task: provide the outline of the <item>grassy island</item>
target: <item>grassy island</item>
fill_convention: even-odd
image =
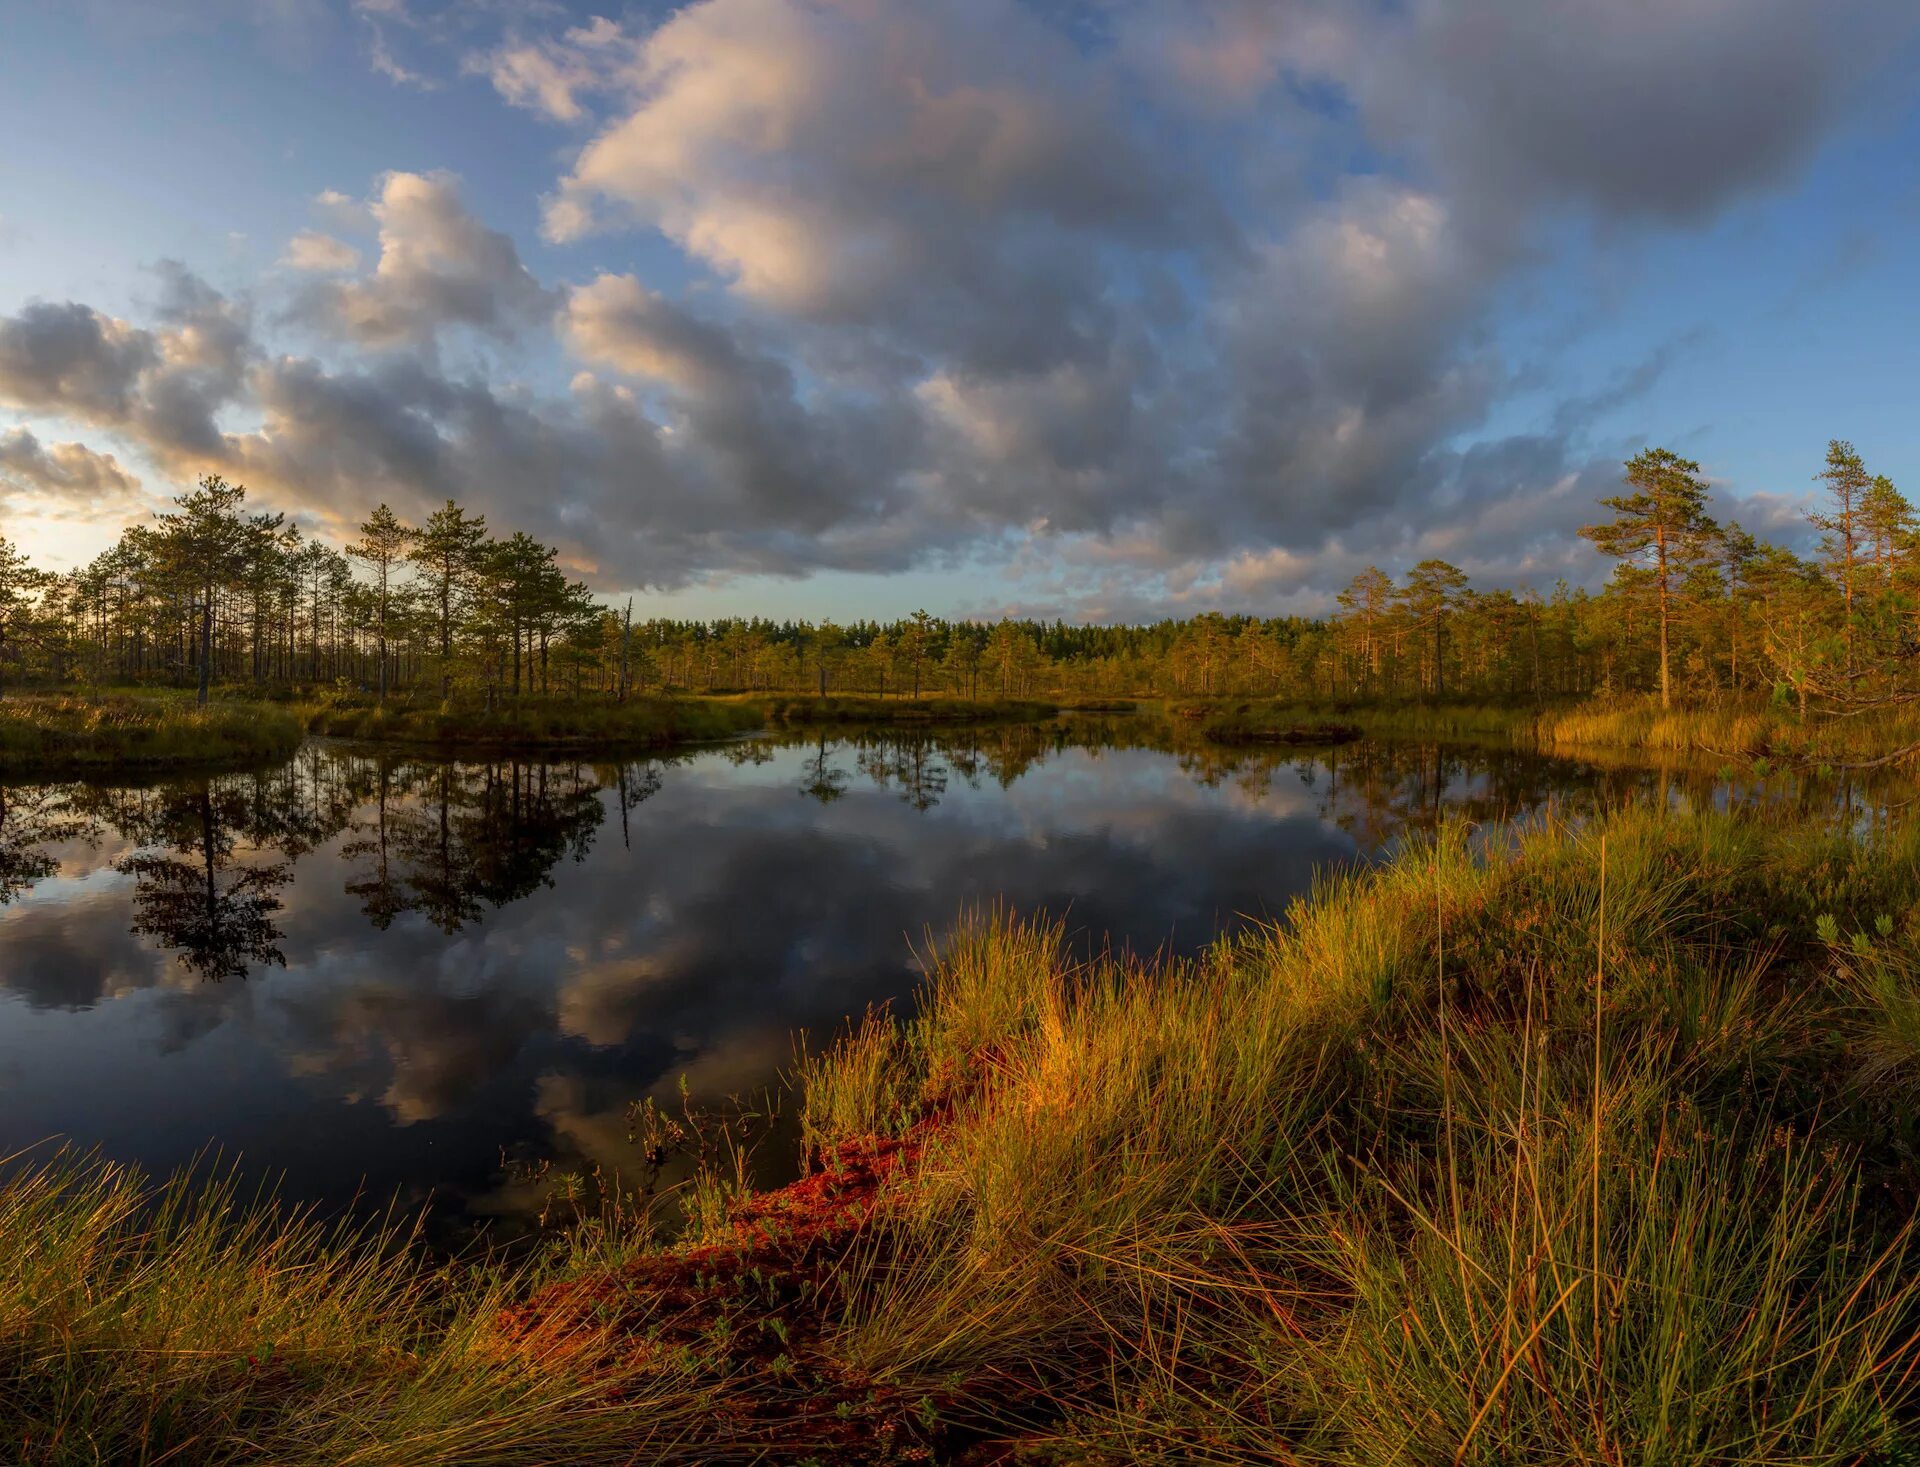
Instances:
[[[543,697],[500,701],[493,706],[439,701],[393,701],[384,706],[362,699],[324,701],[304,711],[307,730],[318,735],[448,750],[495,749],[566,752],[658,748],[674,744],[722,738],[757,730],[765,724],[760,710],[748,704],[718,699],[638,697],[624,701]]]
[[[186,696],[129,696],[13,695],[0,700],[0,774],[46,771],[73,772],[234,766],[284,757],[296,748],[306,732],[300,716],[288,708],[252,702],[217,701],[201,708]]]
[[[949,724],[1036,721],[1052,718],[1059,710],[1052,702],[1010,699],[978,699],[959,697],[892,698],[831,695],[753,699],[747,700],[762,709],[768,723],[781,726],[925,724]]]
[[[1329,879],[1284,916],[1181,963],[1080,962],[1045,921],[969,920],[943,946],[915,1018],[865,1020],[798,1074],[810,1166],[800,1183],[757,1196],[710,1176],[691,1195],[686,1233],[663,1243],[608,1225],[583,1226],[529,1263],[428,1265],[387,1235],[335,1234],[219,1188],[176,1183],[152,1195],[124,1171],[62,1160],[15,1173],[0,1195],[6,1235],[37,1238],[0,1276],[0,1448],[10,1460],[202,1462],[1132,1462],[1902,1462],[1920,1436],[1920,1258],[1914,1254],[1915,1103],[1920,1097],[1920,831],[1868,839],[1785,819],[1637,812],[1485,842],[1449,830],[1377,868]]]

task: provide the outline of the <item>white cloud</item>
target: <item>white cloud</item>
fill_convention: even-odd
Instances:
[[[552,40],[510,40],[491,51],[470,54],[463,63],[463,72],[486,76],[503,99],[511,104],[561,122],[576,122],[586,115],[582,95],[607,90],[634,60],[636,47],[619,25],[601,16]]]
[[[351,271],[358,268],[361,257],[359,250],[339,239],[316,231],[306,230],[295,235],[290,241],[281,261],[288,268],[319,273],[334,273]]]
[[[462,325],[506,340],[549,317],[558,299],[527,270],[509,236],[479,224],[461,202],[457,180],[445,173],[425,174],[395,171],[386,175],[368,209],[378,228],[379,256],[371,275],[317,285],[306,293],[297,313],[305,320],[361,345],[375,348],[430,345],[442,330]]]

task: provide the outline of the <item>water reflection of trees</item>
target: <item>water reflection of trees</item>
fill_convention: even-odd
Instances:
[[[58,870],[52,848],[55,844],[85,836],[91,828],[87,821],[73,813],[63,786],[27,786],[10,789],[0,785],[0,907]]]
[[[54,873],[58,845],[117,837],[137,848],[115,865],[133,879],[133,929],[208,978],[234,977],[281,960],[280,895],[296,862],[339,836],[345,888],[373,927],[384,929],[410,913],[450,935],[550,885],[561,862],[583,860],[614,811],[624,845],[635,844],[633,812],[659,791],[672,758],[608,765],[500,760],[454,763],[312,745],[273,770],[134,786],[69,784],[0,788],[0,905]],[[785,751],[801,750],[799,793],[826,804],[850,794],[857,778],[925,813],[962,788],[1008,787],[1067,750],[1089,760],[1132,749],[1166,753],[1196,785],[1231,789],[1251,803],[1306,795],[1317,815],[1369,850],[1449,817],[1490,824],[1557,808],[1571,814],[1633,801],[1692,807],[1766,801],[1843,807],[1862,825],[1884,818],[1896,797],[1886,786],[1737,781],[1705,768],[1545,759],[1513,750],[1370,740],[1327,750],[1219,748],[1199,743],[1186,730],[1152,718],[1075,718],[1040,724],[994,724],[947,730],[806,731],[727,746],[720,756],[739,766],[765,765]]]
[[[661,787],[657,764],[600,768],[509,761],[464,765],[365,756],[314,746],[275,770],[132,786],[54,785],[0,788],[0,904],[56,872],[55,846],[64,841],[98,844],[113,836],[137,848],[114,865],[133,880],[131,931],[175,953],[184,966],[209,979],[240,977],[257,967],[283,964],[280,895],[299,859],[344,833],[345,889],[377,929],[413,911],[447,934],[551,884],[560,861],[584,859],[606,814],[601,790],[613,792],[625,828],[630,812]]]
[[[254,965],[284,965],[275,916],[283,907],[278,893],[291,879],[291,860],[266,858],[266,848],[255,847],[246,860],[235,858],[249,806],[244,791],[205,781],[171,789],[143,808],[142,849],[122,860],[117,868],[135,879],[133,932],[173,951],[183,965],[206,979],[243,978]]]
[[[624,824],[631,808],[658,788],[658,772],[505,760],[473,765],[381,759],[364,761],[352,773],[358,811],[340,853],[353,864],[345,890],[360,899],[363,913],[382,930],[404,913],[417,912],[449,935],[480,919],[488,908],[508,905],[552,884],[551,870],[564,859],[583,860],[606,813],[600,797],[604,782],[612,784]]]

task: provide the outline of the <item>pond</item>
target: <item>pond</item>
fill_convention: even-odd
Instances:
[[[1372,856],[1445,814],[1492,822],[1615,799],[1722,800],[1749,795],[1710,777],[1597,766],[1501,751],[1366,742],[1334,750],[1237,753],[1180,747],[1175,731],[1146,718],[1074,718],[981,730],[758,738],[626,763],[495,759],[449,762],[314,742],[273,770],[153,782],[23,784],[0,790],[0,1156],[59,1137],[162,1173],[212,1154],[323,1207],[432,1203],[436,1217],[512,1232],[548,1195],[538,1168],[633,1175],[629,1106],[649,1096],[665,1107],[755,1095],[791,1064],[797,1032],[827,1039],[871,1004],[910,1004],[926,944],[964,911],[998,903],[1062,918],[1077,943],[1189,953],[1238,923],[1275,916],[1324,869]]]

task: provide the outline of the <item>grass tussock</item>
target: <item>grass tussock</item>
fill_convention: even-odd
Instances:
[[[894,1196],[885,1263],[850,1282],[838,1348],[901,1386],[994,1379],[1004,1395],[981,1403],[1040,1459],[1253,1462],[1838,1462],[1894,1451],[1912,1424],[1919,1274],[1911,1266],[1910,1101],[1886,1092],[1915,1056],[1915,840],[1873,845],[1753,821],[1629,815],[1587,831],[1541,830],[1485,855],[1456,831],[1378,872],[1329,880],[1282,923],[1220,945],[1201,961],[1144,968],[1070,961],[1056,928],[998,920],[964,928],[941,954],[922,1012],[904,1025],[870,1021],[806,1070],[807,1129],[818,1147],[867,1130],[896,1134],[935,1101],[951,1110]],[[1827,929],[1868,932],[1869,976],[1840,968]]]
[[[684,1396],[648,1394],[643,1383],[588,1377],[553,1358],[502,1348],[496,1321],[537,1279],[537,1271],[476,1265],[436,1268],[418,1262],[403,1228],[336,1228],[239,1193],[230,1179],[182,1177],[157,1188],[117,1165],[64,1155],[12,1172],[0,1194],[0,1235],[11,1241],[0,1257],[0,1460],[32,1467],[90,1464],[329,1464],[339,1467],[387,1467],[396,1463],[628,1463],[650,1443],[669,1448],[695,1425]]]
[[[764,720],[750,705],[713,699],[640,697],[627,700],[542,698],[500,699],[493,708],[467,702],[391,700],[383,707],[366,699],[328,700],[308,711],[307,728],[311,733],[358,740],[440,748],[605,750],[650,748],[729,737],[758,729]]]
[[[1920,1274],[1913,1255],[1920,1095],[1920,830],[1868,838],[1787,819],[1643,811],[1507,835],[1448,829],[1375,868],[1327,877],[1277,923],[1249,928],[1191,960],[1080,959],[1058,925],[993,913],[964,923],[929,951],[927,990],[910,1019],[875,1013],[798,1067],[808,1176],[771,1195],[710,1174],[691,1190],[689,1236],[663,1250],[583,1249],[540,1275],[424,1270],[386,1249],[179,1194],[170,1223],[137,1222],[116,1173],[47,1171],[0,1193],[3,1236],[49,1241],[12,1254],[0,1290],[0,1419],[32,1422],[24,1460],[385,1461],[592,1461],[611,1422],[634,1461],[1386,1463],[1894,1463],[1910,1459],[1920,1415]]]
[[[1653,699],[1594,704],[1556,712],[1541,719],[1538,732],[1539,747],[1549,751],[1576,751],[1587,748],[1626,747],[1649,751],[1843,765],[1873,761],[1920,742],[1920,716],[1910,706],[1897,705],[1850,714],[1814,714],[1805,722],[1788,706],[1738,701],[1663,711]]]
[[[11,775],[43,770],[66,771],[208,767],[282,758],[298,746],[304,733],[300,718],[292,710],[256,702],[217,701],[201,708],[190,697],[122,694],[98,696],[15,695],[0,699],[0,770]]]
[[[958,723],[1034,721],[1052,718],[1059,709],[1055,703],[1026,700],[953,698],[947,697],[891,698],[851,695],[831,695],[823,697],[780,697],[753,699],[762,710],[768,723],[778,726],[837,724]]]

